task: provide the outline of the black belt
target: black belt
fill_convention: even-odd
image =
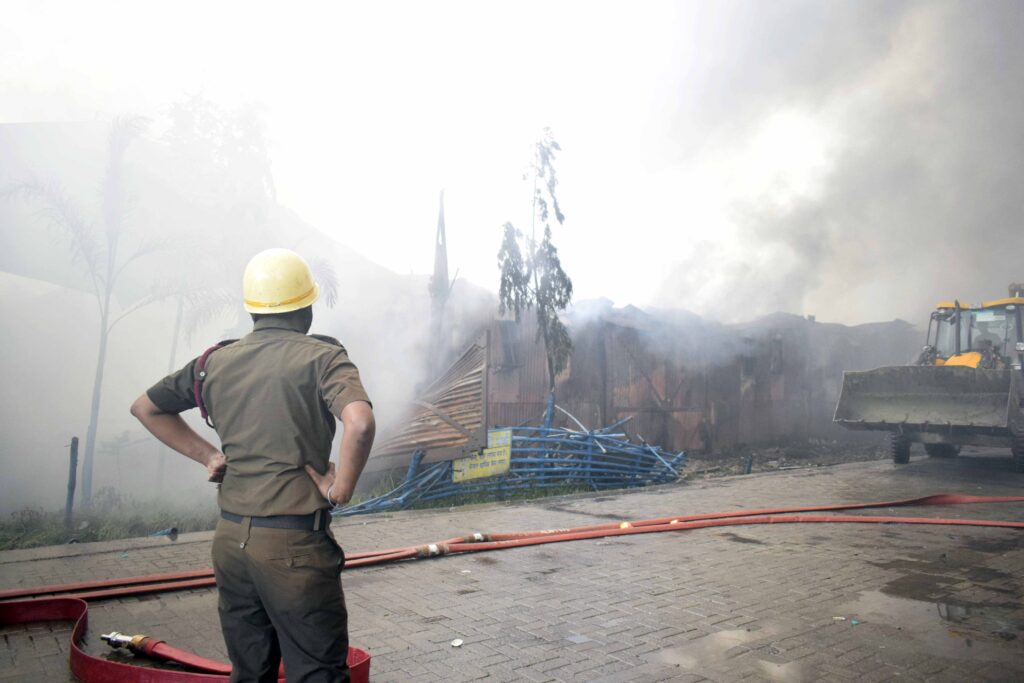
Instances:
[[[226,520],[241,524],[247,519],[251,520],[251,526],[284,529],[309,530],[316,531],[324,529],[329,523],[330,516],[324,508],[313,513],[302,515],[290,515],[256,516],[248,517],[221,510],[221,517]]]

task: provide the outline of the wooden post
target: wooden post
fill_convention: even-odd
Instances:
[[[70,455],[66,502],[65,511],[65,526],[69,528],[71,525],[72,511],[77,478],[78,452],[78,445],[79,441],[78,437],[72,437],[70,445]]]

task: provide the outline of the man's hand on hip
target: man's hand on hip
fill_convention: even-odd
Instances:
[[[219,450],[207,459],[206,467],[208,472],[208,482],[219,483],[223,481],[226,471],[226,458]]]
[[[165,412],[151,400],[147,394],[141,394],[131,406],[131,414],[139,420],[145,428],[153,434],[164,444],[207,468],[209,482],[221,483],[225,475],[226,461],[224,454],[215,446],[200,436],[186,424],[179,414]]]
[[[332,505],[340,505],[346,503],[347,499],[342,500],[339,490],[332,490],[336,480],[336,468],[334,462],[329,462],[327,471],[322,475],[309,465],[305,465],[305,469],[308,475],[317,487],[322,497],[326,499]]]

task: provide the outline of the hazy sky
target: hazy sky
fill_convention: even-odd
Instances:
[[[451,271],[494,290],[500,226],[506,220],[528,227],[530,188],[521,180],[535,135],[549,125],[562,145],[560,200],[568,221],[555,235],[579,298],[606,296],[621,304],[677,306],[729,320],[782,309],[850,323],[904,317],[922,323],[932,299],[995,297],[1020,272],[1022,187],[1016,158],[1022,143],[1022,3],[876,2],[468,2],[464,3],[54,2],[6,2],[0,30],[0,122],[107,119],[128,112],[160,117],[171,103],[197,92],[226,108],[255,103],[264,107],[279,200],[340,241],[399,273],[430,271],[438,190],[445,188]],[[980,226],[989,234],[984,247],[970,237]]]

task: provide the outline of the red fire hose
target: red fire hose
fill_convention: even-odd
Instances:
[[[163,641],[143,636],[136,636],[123,643],[136,653],[153,659],[178,663],[203,673],[137,666],[96,657],[82,650],[79,644],[87,625],[89,607],[83,599],[65,597],[0,603],[0,624],[6,625],[58,620],[75,620],[71,641],[70,668],[75,676],[85,683],[224,683],[230,673],[230,665],[189,653],[169,645]],[[369,683],[369,654],[356,648],[349,648],[348,659],[351,683]],[[281,673],[279,681],[286,681]]]
[[[86,683],[106,682],[121,683],[178,683],[223,682],[230,665],[199,657],[145,636],[126,637],[116,633],[104,637],[114,645],[126,645],[136,653],[182,664],[205,673],[191,673],[173,670],[138,667],[95,657],[83,651],[78,645],[87,622],[87,607],[84,601],[215,585],[211,569],[0,591],[0,599],[33,598],[16,602],[0,602],[0,625],[52,620],[76,620],[72,636],[71,671]],[[872,503],[746,510],[665,517],[631,522],[607,523],[574,528],[487,534],[478,533],[425,545],[350,554],[346,562],[346,569],[403,560],[603,537],[751,524],[806,523],[857,523],[954,525],[1024,529],[1024,522],[970,519],[846,515],[811,515],[798,513],[841,511],[912,506],[1024,502],[1024,496],[987,497],[952,494],[940,494],[920,498]],[[368,681],[370,655],[353,647],[348,653],[353,683]]]

